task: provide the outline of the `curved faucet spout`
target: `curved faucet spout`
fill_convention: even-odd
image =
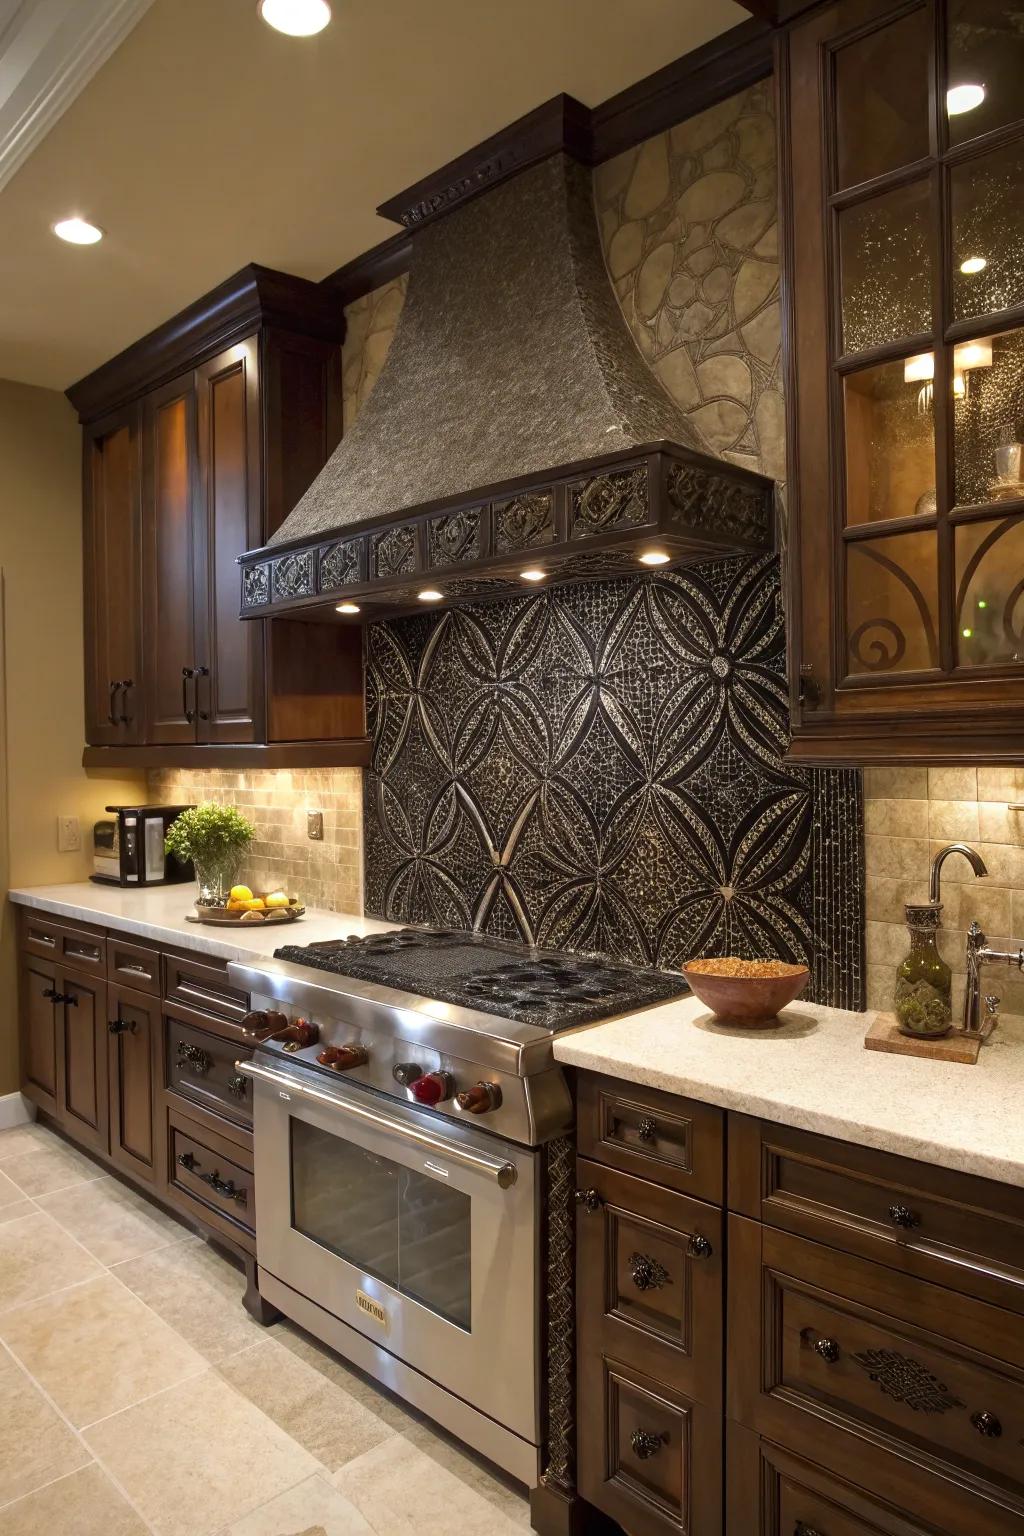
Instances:
[[[943,864],[947,857],[955,853],[963,855],[970,863],[975,875],[979,877],[987,876],[988,871],[983,859],[973,848],[963,842],[955,842],[941,849],[935,856],[931,864],[929,894],[930,903],[940,903],[940,877]]]

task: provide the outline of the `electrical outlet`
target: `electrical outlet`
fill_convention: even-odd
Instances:
[[[323,824],[323,812],[318,810],[307,811],[307,839],[318,841],[323,840],[324,833]]]
[[[57,819],[57,829],[58,835],[57,844],[59,852],[76,852],[81,850],[81,834],[79,817],[70,815],[60,815]]]

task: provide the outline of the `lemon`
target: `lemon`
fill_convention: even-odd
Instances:
[[[243,904],[250,911],[263,911],[265,907],[264,899],[257,897],[252,897]]]
[[[276,891],[269,894],[265,897],[265,906],[268,908],[282,908],[289,906],[289,899],[286,893],[282,891]]]
[[[239,884],[231,888],[229,895],[229,901],[234,902],[245,902],[253,899],[253,892],[248,886]]]

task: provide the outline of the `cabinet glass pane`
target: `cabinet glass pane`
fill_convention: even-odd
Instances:
[[[1021,463],[1024,439],[1024,332],[1018,330],[995,336],[983,337],[958,344],[954,350],[954,449],[955,499],[957,506],[972,505],[1024,497],[1024,474]]]
[[[852,353],[932,331],[931,258],[929,247],[929,183],[920,181],[845,210],[839,215],[839,239],[841,268],[843,351]]]
[[[931,353],[919,358],[901,360],[858,371],[844,378],[844,395],[846,454],[846,522],[853,524],[932,513],[936,510],[933,388],[930,377]]]
[[[1024,665],[1024,517],[1018,516],[959,525],[955,531],[957,599],[958,658],[961,665],[991,665],[1017,662]]]
[[[921,9],[837,51],[835,58],[836,156],[838,187],[849,187],[922,158],[929,153],[928,122],[928,64],[930,45],[926,10]]]
[[[928,669],[938,665],[937,630],[937,548],[935,531],[929,530],[862,540],[846,544],[847,570],[846,586],[849,673],[901,672]]]
[[[953,168],[950,178],[952,236],[952,310],[954,319],[992,313],[1024,303],[1024,141],[1020,141]]]
[[[1024,95],[1021,83],[1024,78],[1024,8],[1019,0],[949,0],[947,106],[950,143],[959,144],[1024,116]]]

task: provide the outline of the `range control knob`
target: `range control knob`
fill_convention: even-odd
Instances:
[[[497,1109],[502,1101],[501,1089],[498,1085],[485,1081],[480,1081],[471,1088],[456,1094],[455,1103],[459,1110],[476,1115],[480,1115]]]
[[[293,1020],[284,1028],[273,1035],[273,1040],[282,1042],[285,1051],[295,1052],[319,1042],[319,1026],[303,1018]]]
[[[402,1086],[408,1089],[412,1083],[422,1076],[422,1070],[416,1063],[401,1062],[394,1065],[392,1071],[393,1078]]]
[[[448,1072],[438,1071],[419,1076],[407,1086],[407,1092],[410,1098],[420,1104],[432,1107],[452,1097],[454,1090],[454,1080]]]
[[[339,1072],[344,1072],[365,1064],[368,1060],[368,1053],[361,1045],[352,1043],[341,1046],[328,1046],[317,1055],[317,1062]]]
[[[261,1042],[269,1036],[275,1034],[288,1026],[289,1020],[285,1014],[274,1010],[261,1010],[248,1012],[241,1022],[241,1027],[246,1034],[254,1036]]]

